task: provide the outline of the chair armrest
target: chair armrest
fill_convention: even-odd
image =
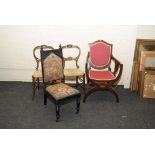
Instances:
[[[112,58],[113,61],[114,61],[115,64],[115,66],[114,66],[114,72],[113,73],[115,75],[117,74],[117,78],[116,79],[119,79],[122,73],[122,70],[123,70],[123,64],[117,59],[113,55],[111,58]],[[119,71],[119,73],[118,72]],[[118,73],[118,74],[117,73]]]
[[[86,59],[85,68],[86,78],[88,82],[89,79],[89,67],[90,69],[89,64],[89,57],[90,53],[88,52]]]

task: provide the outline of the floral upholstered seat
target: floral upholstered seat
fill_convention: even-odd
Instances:
[[[79,90],[75,89],[76,88],[70,87],[70,86],[63,83],[59,83],[57,84],[51,85],[46,88],[46,91],[51,95],[52,95],[55,100],[59,100],[64,99],[68,97],[74,96],[75,95],[80,94]]]

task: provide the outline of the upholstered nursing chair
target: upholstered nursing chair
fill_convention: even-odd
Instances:
[[[90,48],[90,52],[88,52],[88,56],[87,56],[85,68],[86,72],[86,76],[88,84],[91,87],[86,89],[85,95],[83,99],[83,102],[85,102],[87,97],[91,94],[96,91],[108,91],[115,95],[117,103],[118,101],[119,103],[119,99],[118,95],[113,88],[114,85],[116,85],[120,78],[122,73],[123,66],[112,54],[112,44],[110,44],[102,40],[99,40],[89,44]],[[113,69],[112,68],[113,65]]]
[[[63,55],[64,67],[64,72],[65,80],[71,80],[71,81],[75,80],[76,82],[76,89],[79,84],[84,90],[85,86],[85,75],[84,71],[82,71],[79,67],[78,62],[81,52],[81,51],[80,47],[76,45],[68,44],[69,45],[62,46]],[[65,67],[67,66],[66,63],[68,62],[72,62],[70,61],[74,62],[72,63],[72,67]],[[67,52],[71,55],[64,56],[65,52],[67,55]],[[70,53],[69,53],[69,49],[72,52]]]
[[[43,45],[39,46],[36,46],[33,50],[33,55],[36,62],[36,65],[35,70],[32,75],[32,99],[36,98],[35,97],[36,88],[37,89],[39,89],[40,83],[41,80],[42,82],[42,72],[40,68],[40,53],[41,47],[44,49],[55,49],[51,46]]]
[[[81,95],[79,91],[79,90],[76,89],[71,87],[70,86],[63,83],[64,81],[63,67],[62,50],[61,48],[53,50],[44,50],[42,47],[40,52],[41,54],[42,73],[43,77],[44,91],[44,104],[46,107],[47,103],[47,97],[49,97],[55,105],[56,111],[56,121],[59,121],[60,115],[60,106],[64,104],[69,103],[69,101],[76,100],[76,113],[79,113],[80,105],[80,99]]]

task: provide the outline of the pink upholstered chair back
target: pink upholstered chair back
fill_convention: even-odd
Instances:
[[[93,68],[98,69],[103,69],[109,66],[110,65],[112,50],[112,44],[106,43],[106,42],[102,40],[98,40],[100,41],[97,41],[93,43],[90,44],[90,64]]]

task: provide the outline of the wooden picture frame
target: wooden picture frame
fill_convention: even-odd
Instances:
[[[139,77],[140,79],[139,70],[140,65],[141,53],[143,51],[155,51],[155,39],[137,39],[136,42],[135,50],[134,55],[132,70],[131,80],[130,83],[130,87],[131,91],[139,91]]]

